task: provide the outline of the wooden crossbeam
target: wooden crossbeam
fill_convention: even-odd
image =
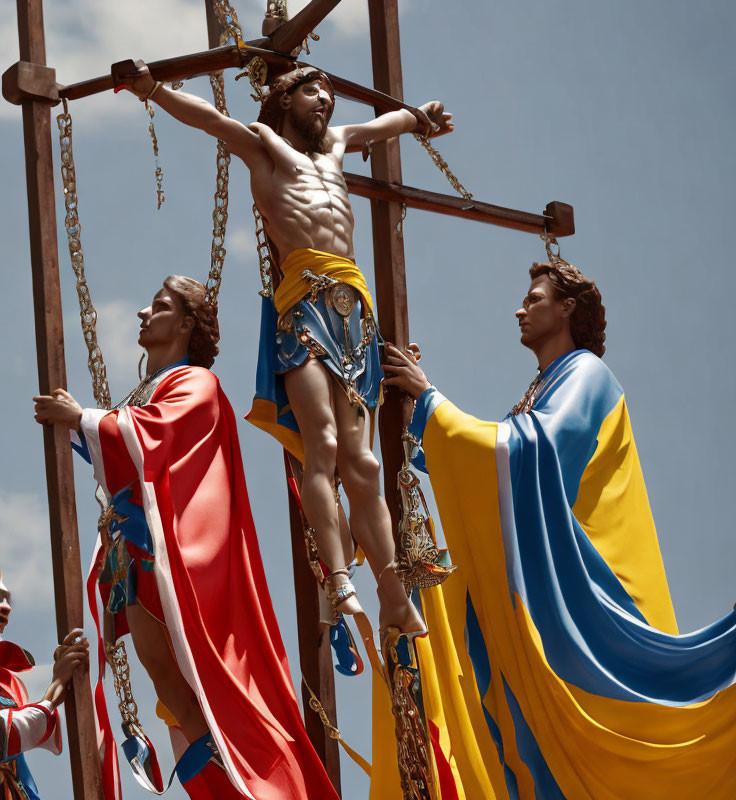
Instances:
[[[200,52],[149,62],[148,66],[151,74],[156,80],[167,81],[181,80],[230,68],[243,69],[256,55],[273,67],[286,69],[297,63],[306,67],[314,66],[300,60],[296,62],[293,58],[249,42],[242,46],[228,45]],[[414,110],[414,107],[387,94],[361,85],[331,73],[326,72],[332,83],[337,95],[372,106],[380,112],[402,109]],[[112,73],[57,88],[58,98],[76,100],[115,88],[114,77]],[[13,102],[12,97],[7,97],[8,101]]]
[[[366,198],[404,204],[409,207],[486,223],[531,233],[541,234],[546,230],[558,237],[574,234],[573,208],[569,205],[556,201],[548,204],[543,215],[519,211],[451,195],[438,193],[351,173],[343,173],[350,192]]]

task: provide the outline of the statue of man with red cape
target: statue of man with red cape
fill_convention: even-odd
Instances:
[[[116,410],[83,409],[63,389],[35,399],[38,422],[68,425],[79,450],[90,462],[108,504],[92,572],[105,608],[105,654],[112,663],[120,656],[119,639],[128,631],[159,696],[159,713],[170,726],[175,751],[184,751],[177,762],[177,774],[191,798],[247,797],[262,800],[295,800],[337,797],[303,727],[285,653],[268,592],[249,503],[233,411],[210,367],[217,353],[219,336],[215,305],[208,303],[204,286],[183,276],[169,276],[148,306],[137,314],[141,320],[139,343],[148,353],[146,377]],[[163,788],[159,771],[137,719],[126,718],[124,750],[135,771],[159,790]],[[108,734],[102,757],[107,799],[120,792],[102,691],[97,687],[98,715]],[[91,592],[93,614],[97,604]]]

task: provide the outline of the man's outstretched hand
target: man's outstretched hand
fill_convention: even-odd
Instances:
[[[422,358],[417,344],[410,344],[404,352],[392,344],[386,343],[385,348],[386,359],[382,366],[387,376],[383,381],[384,386],[394,386],[401,389],[414,398],[419,398],[424,391],[431,386],[418,362]]]
[[[416,114],[418,122],[416,132],[429,138],[442,135],[450,132],[454,130],[454,125],[452,122],[452,114],[444,112],[444,105],[438,101],[431,101],[419,107]]]
[[[41,424],[59,424],[74,430],[78,429],[81,421],[82,413],[82,408],[70,394],[62,389],[57,389],[50,395],[33,397],[35,414],[34,419]]]

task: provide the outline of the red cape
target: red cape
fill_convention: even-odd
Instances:
[[[0,640],[0,690],[20,706],[25,705],[28,701],[28,696],[24,684],[15,673],[29,671],[35,664],[33,658],[28,652],[19,646],[7,640]]]
[[[233,411],[214,374],[200,367],[178,367],[166,374],[147,405],[102,414],[86,411],[82,423],[98,478],[111,497],[138,479],[146,518],[154,543],[154,572],[166,621],[181,670],[196,693],[233,782],[259,800],[328,800],[338,798],[303,727],[276,618],[271,604],[250,509]]]

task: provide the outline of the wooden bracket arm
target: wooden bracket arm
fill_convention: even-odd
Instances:
[[[545,208],[544,215],[546,219],[546,229],[548,233],[556,237],[560,237],[572,235],[575,233],[574,211],[571,205],[558,201],[554,201],[547,204]]]
[[[55,69],[45,66],[25,61],[18,61],[5,71],[2,77],[2,95],[9,102],[19,106],[23,101],[34,100],[45,100],[56,106],[60,101]]]

